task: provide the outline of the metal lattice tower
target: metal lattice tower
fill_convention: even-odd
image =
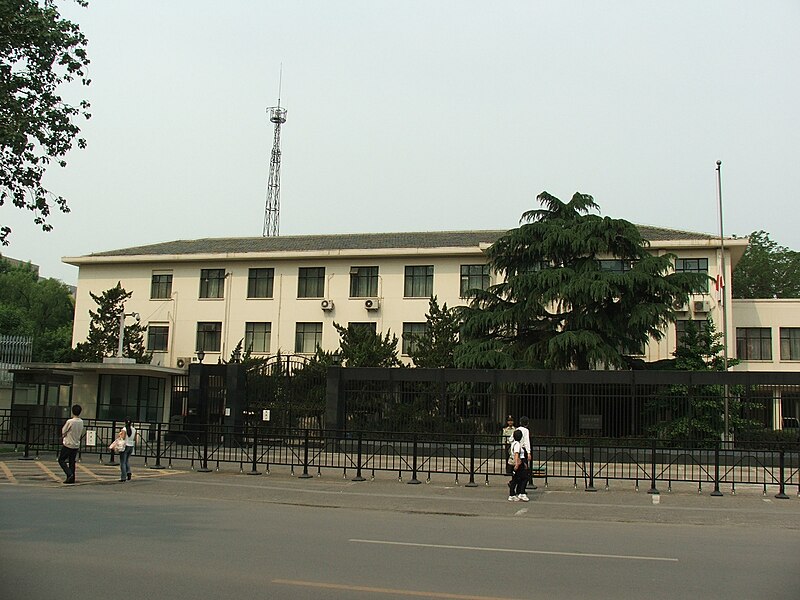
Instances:
[[[281,126],[286,120],[286,109],[281,107],[279,98],[278,106],[268,108],[269,119],[274,124],[274,140],[271,155],[264,222],[263,237],[279,236],[280,189],[280,164],[281,160],[280,139],[280,132]]]

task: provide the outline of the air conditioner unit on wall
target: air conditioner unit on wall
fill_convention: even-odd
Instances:
[[[332,300],[328,299],[324,299],[320,301],[320,306],[323,311],[330,311],[334,309],[334,304]]]
[[[677,301],[676,301],[673,306],[676,312],[685,313],[689,311],[689,306],[687,302]]]
[[[693,311],[696,313],[706,313],[710,311],[710,303],[705,300],[697,300],[693,302]]]
[[[196,357],[178,357],[176,360],[176,364],[177,368],[186,369],[190,364],[194,362],[198,362]]]
[[[365,309],[371,311],[377,311],[380,307],[380,301],[376,298],[371,298],[373,299],[368,299],[364,301],[364,305]]]

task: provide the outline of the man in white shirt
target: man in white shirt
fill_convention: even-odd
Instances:
[[[79,417],[82,411],[82,407],[77,404],[72,406],[71,410],[73,417],[66,421],[62,429],[62,447],[59,455],[58,462],[66,476],[64,484],[75,484],[75,478],[76,460],[84,430],[84,423]]]
[[[528,474],[525,483],[522,487],[520,497],[526,501],[527,501],[526,489],[530,476],[531,471],[529,469],[531,458],[532,457],[531,450],[530,432],[528,428],[529,420],[527,416],[522,416],[520,419],[520,425],[517,429],[522,432],[521,444],[525,451],[525,469]]]

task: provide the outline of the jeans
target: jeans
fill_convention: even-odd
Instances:
[[[76,460],[78,452],[77,448],[73,449],[62,445],[58,460],[60,466],[64,472],[68,480],[74,480],[75,476]]]
[[[125,451],[119,455],[120,463],[121,480],[126,480],[131,473],[129,462],[129,458],[133,451],[134,447],[132,446],[126,446]]]

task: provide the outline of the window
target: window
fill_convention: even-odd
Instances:
[[[460,296],[464,298],[469,290],[474,289],[486,290],[490,284],[489,265],[461,265],[461,273]]]
[[[130,416],[134,422],[158,422],[162,420],[165,395],[165,379],[153,377],[130,375],[114,375],[103,374],[99,375],[97,418],[104,420],[116,420],[120,421]]]
[[[416,342],[416,337],[425,333],[427,327],[427,323],[403,323],[402,338],[402,349],[401,351],[403,355],[409,355],[414,351]]]
[[[632,263],[630,260],[616,259],[602,259],[598,261],[600,269],[603,271],[618,273],[623,273],[632,270]]]
[[[172,273],[158,273],[154,272],[152,275],[151,284],[151,299],[167,299],[171,298],[172,290]]]
[[[316,351],[317,347],[321,347],[322,337],[322,323],[296,323],[295,352],[300,353],[312,354]]]
[[[198,322],[197,325],[196,351],[213,352],[219,352],[221,348],[221,344],[222,322]]]
[[[200,298],[224,298],[225,269],[202,269],[200,277]]]
[[[708,328],[708,321],[703,319],[701,320],[687,320],[676,320],[675,324],[676,328],[676,346],[680,346],[685,336],[688,323],[693,323],[698,332],[698,333],[704,331]]]
[[[780,327],[780,356],[781,360],[800,360],[800,328],[788,328]]]
[[[350,297],[358,298],[361,297],[378,297],[378,266],[373,267],[352,267],[350,270]]]
[[[325,267],[311,267],[309,268],[299,268],[298,285],[298,298],[324,298]]]
[[[433,271],[434,269],[432,265],[427,265],[423,266],[405,266],[404,297],[419,297],[430,298],[433,294]]]
[[[695,293],[708,293],[709,286],[708,279],[708,259],[704,258],[689,259],[687,258],[677,258],[675,261],[675,272],[692,273],[699,273],[706,276],[702,284],[692,291]]]
[[[736,342],[737,358],[741,360],[772,360],[771,333],[771,328],[753,327],[747,328],[736,328]]]
[[[274,268],[249,268],[247,298],[273,298]]]
[[[150,352],[166,352],[168,349],[169,325],[148,325],[147,348]]]
[[[267,322],[246,322],[245,327],[244,349],[246,352],[259,353],[268,353],[270,349],[271,333],[271,323]]]
[[[347,327],[355,331],[359,330],[363,331],[365,330],[373,334],[377,334],[377,322],[349,322]]]

